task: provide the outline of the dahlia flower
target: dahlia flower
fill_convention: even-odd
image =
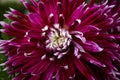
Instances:
[[[2,32],[13,37],[9,40],[0,40],[1,47],[1,51],[4,51],[5,55],[8,56],[8,60],[4,63],[0,66],[6,66],[5,70],[8,70],[10,75],[15,75],[13,79],[16,80],[119,80],[120,78],[120,21],[120,3],[116,0],[109,1],[107,0],[99,0],[99,3],[95,3],[95,0],[91,0],[89,3],[84,0],[40,0],[38,1],[34,0],[30,0],[30,3],[26,0],[20,0],[24,5],[28,11],[28,13],[24,14],[14,9],[10,8],[10,11],[6,14],[4,14],[5,17],[11,20],[11,23],[9,24],[3,21],[0,22],[4,29],[1,29]]]

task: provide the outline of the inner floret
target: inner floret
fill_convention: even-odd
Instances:
[[[70,44],[72,38],[68,31],[63,28],[60,28],[59,24],[55,24],[54,27],[50,28],[50,30],[48,34],[47,35],[48,38],[47,39],[45,43],[46,43],[46,47],[48,50],[52,50],[54,52],[66,50],[67,48]]]

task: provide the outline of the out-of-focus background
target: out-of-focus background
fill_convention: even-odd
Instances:
[[[20,0],[0,0],[0,21],[4,21],[2,20],[10,22],[8,21],[10,20],[4,19],[6,18],[2,15],[8,12],[6,11],[9,11],[9,8],[13,8],[19,10],[20,12],[24,12],[25,11],[23,5],[18,1]],[[9,76],[7,71],[4,71],[4,68],[6,67],[0,66],[0,80],[12,80],[12,76]],[[0,64],[6,61],[7,59],[7,57],[3,54],[0,52]],[[0,33],[0,40],[3,39],[9,39],[9,37],[2,33]],[[1,26],[0,26],[1,29],[3,27]]]

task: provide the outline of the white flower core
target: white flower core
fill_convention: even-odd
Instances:
[[[58,24],[56,24],[55,23],[54,28],[50,28],[50,33],[48,35],[48,39],[46,41],[46,45],[47,43],[46,48],[47,48],[54,51],[54,50],[57,51],[55,50],[60,51],[61,51],[67,48],[70,44],[72,38],[68,31],[64,29],[60,28]]]

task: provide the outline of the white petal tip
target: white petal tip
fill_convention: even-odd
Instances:
[[[3,71],[7,71],[9,69],[7,67],[3,69]]]
[[[61,17],[63,17],[63,14],[58,15]]]
[[[54,24],[54,27],[58,29],[59,28],[59,24]]]
[[[16,11],[12,8],[8,8],[12,11]]]
[[[63,3],[61,3],[61,2],[57,2],[58,5]]]
[[[0,64],[0,66],[5,66],[5,63],[1,63],[3,64]]]
[[[81,19],[76,19],[76,21],[80,24],[81,23]]]
[[[99,50],[100,52],[104,50],[103,48],[99,48]]]
[[[4,14],[3,13],[4,17],[8,18],[10,15],[11,14]]]
[[[46,54],[42,56],[41,59],[42,60],[44,60],[46,58]]]
[[[54,14],[52,12],[49,16],[50,18],[54,16]]]
[[[0,32],[5,32],[5,29],[0,29]]]
[[[54,58],[49,58],[50,61],[54,61]]]
[[[69,68],[67,64],[66,66],[63,66],[66,71],[68,68]]]
[[[2,27],[5,23],[6,22],[0,21],[0,25],[1,23]]]

